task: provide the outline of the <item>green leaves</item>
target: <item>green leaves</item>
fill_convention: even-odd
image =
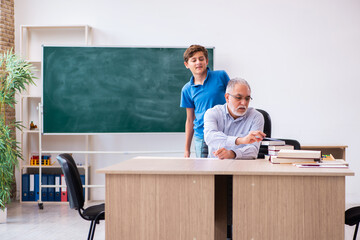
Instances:
[[[20,58],[11,51],[8,51],[0,56],[0,88],[0,103],[3,107],[5,103],[13,108],[14,108],[16,103],[14,95],[16,92],[19,93],[26,90],[26,87],[31,84],[35,84],[33,80],[36,78],[33,73],[34,70],[31,64]]]
[[[16,129],[22,131],[23,127],[20,122],[16,121],[6,123],[5,105],[15,108],[16,103],[15,98],[15,93],[20,93],[26,90],[27,86],[31,84],[35,84],[33,80],[35,78],[32,71],[34,71],[31,64],[21,59],[10,50],[7,52],[0,55],[0,131],[0,208],[4,208],[7,203],[10,202],[11,192],[11,187],[14,181],[13,170],[15,166],[18,166],[18,160],[23,159],[20,147],[19,146],[19,142],[16,142],[15,133]]]
[[[13,170],[14,166],[18,166],[18,157],[22,155],[15,138],[14,140],[11,136],[13,131],[5,124],[3,117],[0,120],[0,208],[4,208],[5,206],[10,200],[11,187],[14,181]],[[22,159],[22,157],[19,158]]]
[[[4,208],[6,203],[8,203],[10,200],[11,186],[14,180],[13,173],[13,166],[10,162],[4,161],[3,162],[0,158],[0,208]]]

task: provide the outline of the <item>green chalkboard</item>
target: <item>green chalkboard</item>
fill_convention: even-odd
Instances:
[[[191,73],[183,64],[183,54],[186,48],[120,47],[75,47],[43,46],[43,132],[48,134],[67,133],[107,133],[138,132],[184,132],[186,113],[185,109],[179,107],[181,91],[184,84],[190,80]],[[213,69],[213,49],[209,49],[209,67]]]

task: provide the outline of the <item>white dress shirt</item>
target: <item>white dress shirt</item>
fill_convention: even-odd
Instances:
[[[261,113],[253,108],[249,108],[244,116],[239,117],[235,120],[228,111],[227,104],[222,105],[218,105],[206,111],[204,118],[204,137],[205,141],[209,147],[209,151],[208,158],[215,158],[213,152],[221,148],[225,148],[234,151],[237,159],[256,159],[259,151],[260,142],[256,142],[251,144],[246,144],[236,145],[235,140],[239,137],[246,137],[250,131],[257,131],[255,130],[263,131],[264,125],[264,119]]]

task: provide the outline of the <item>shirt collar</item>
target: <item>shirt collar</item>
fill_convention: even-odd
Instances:
[[[207,79],[208,79],[210,69],[211,68],[207,67],[207,74],[203,84],[204,84]],[[194,85],[194,76],[191,76],[190,82],[192,86],[197,86],[199,85]]]

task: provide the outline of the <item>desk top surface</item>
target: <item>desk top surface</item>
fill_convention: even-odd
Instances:
[[[136,157],[108,167],[96,170],[97,173],[114,174],[165,174],[198,175],[284,175],[315,176],[353,176],[355,173],[348,168],[299,168],[290,164],[273,164],[268,161],[263,159],[251,160],[224,160],[204,158],[186,158],[164,157]]]

